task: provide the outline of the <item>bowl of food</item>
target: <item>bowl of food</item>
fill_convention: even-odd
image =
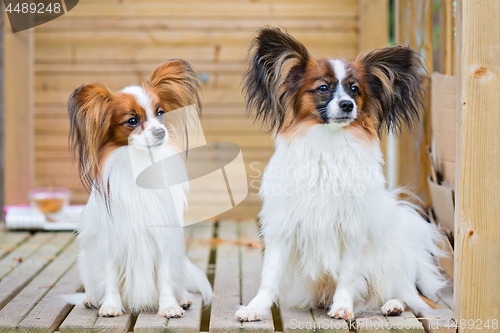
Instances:
[[[60,211],[69,204],[71,196],[70,190],[65,188],[59,187],[44,187],[42,188],[37,188],[29,191],[29,199],[32,206],[37,209],[41,212],[45,214],[56,213]]]

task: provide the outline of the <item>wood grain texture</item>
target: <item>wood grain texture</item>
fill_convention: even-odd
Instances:
[[[397,142],[397,185],[406,187],[414,192],[422,201],[425,207],[430,202],[427,181],[429,170],[428,154],[425,148],[431,144],[431,134],[429,80],[425,81],[424,108],[420,114],[420,121],[412,127],[412,132],[404,128]],[[432,39],[432,1],[426,0],[419,1],[411,0],[397,0],[395,13],[396,37],[396,42],[405,45],[409,45],[421,54],[424,66],[430,74],[433,70]]]
[[[53,233],[39,233],[31,237],[23,244],[11,252],[3,258],[0,262],[0,278],[4,277],[10,272],[27,260],[34,254],[39,251],[41,247],[49,242],[54,238],[55,234]]]
[[[0,259],[2,258],[15,249],[21,243],[27,240],[31,235],[27,232],[8,232],[0,234]]]
[[[243,325],[235,319],[235,312],[241,304],[240,285],[239,257],[237,241],[238,237],[237,223],[226,220],[219,222],[218,239],[221,241],[217,247],[214,286],[214,297],[212,303],[210,326],[210,332],[239,332]]]
[[[33,185],[34,177],[33,169],[34,151],[33,141],[34,137],[34,110],[34,39],[33,28],[13,34],[8,27],[9,31],[5,31],[4,39],[5,61],[4,74],[5,100],[4,111],[4,158],[5,205],[29,203],[27,195]]]
[[[257,293],[260,283],[260,279],[262,268],[262,252],[261,241],[258,235],[258,226],[256,220],[245,220],[238,223],[239,233],[241,277],[241,297],[243,305],[247,305]],[[270,319],[266,319],[256,322],[243,323],[243,328],[249,331],[268,332],[273,332],[274,328],[271,311],[266,315]]]
[[[359,27],[360,31],[359,36],[359,51],[364,52],[379,48],[387,47],[389,42],[389,0],[360,0],[359,5]]]
[[[25,318],[29,316],[30,312],[35,309],[44,296],[51,291],[60,280],[60,279],[75,263],[76,254],[78,250],[78,246],[76,242],[72,242],[60,255],[55,258],[28,284],[0,311],[0,327],[3,332],[17,331],[19,326]],[[23,325],[24,329],[28,329],[41,332],[49,332],[51,327],[54,329],[57,324],[57,319],[62,319],[65,313],[61,314],[64,309],[70,310],[63,300],[59,300],[59,304],[52,303],[53,306],[48,306],[44,303],[35,312],[35,317],[29,317],[27,321],[28,325]],[[37,316],[44,317],[39,326],[35,323]],[[68,288],[68,292],[72,292],[76,291],[73,285],[72,288]],[[57,291],[54,291],[49,297],[57,295]],[[74,280],[76,269],[71,276]],[[81,284],[77,283],[76,290]],[[67,282],[66,279],[62,283]],[[44,322],[46,320],[51,322]]]
[[[44,244],[35,254],[28,259],[24,261],[11,272],[8,275],[4,276],[0,282],[0,308],[2,308],[13,298],[45,267],[53,260],[56,258],[57,254],[69,244],[74,238],[74,234],[70,233],[56,233],[49,243]]]
[[[469,319],[485,321],[500,318],[500,303],[498,278],[500,266],[495,263],[500,255],[500,231],[498,227],[500,200],[500,138],[498,108],[500,101],[500,62],[498,61],[500,40],[500,21],[497,16],[500,11],[500,1],[462,0],[459,12],[460,25],[458,29],[459,51],[459,106],[458,133],[456,213],[455,218],[455,246],[454,311],[458,322]],[[459,332],[477,332],[467,326]]]

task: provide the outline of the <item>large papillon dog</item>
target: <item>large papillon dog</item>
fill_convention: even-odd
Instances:
[[[257,295],[248,305],[240,308],[235,315],[241,321],[253,321],[262,319],[277,299],[286,306],[313,307],[329,307],[329,316],[345,320],[362,311],[381,311],[387,315],[399,314],[408,306],[416,310],[428,308],[429,300],[420,296],[432,297],[445,284],[436,260],[440,253],[437,243],[439,232],[421,216],[413,205],[397,199],[396,193],[388,191],[383,171],[383,160],[378,133],[382,129],[395,130],[416,120],[422,101],[422,74],[426,73],[416,52],[409,48],[396,46],[364,53],[351,62],[337,59],[313,59],[305,47],[291,36],[277,29],[264,28],[255,37],[249,68],[244,80],[248,110],[275,134],[275,151],[264,173],[259,194],[263,202],[260,219],[265,248],[261,284]]]
[[[101,84],[85,84],[76,89],[69,98],[70,136],[72,150],[78,157],[80,175],[84,183],[91,188],[91,195],[81,217],[78,235],[80,246],[78,262],[85,291],[85,306],[99,308],[99,316],[119,316],[126,309],[136,312],[146,309],[157,309],[160,316],[180,317],[191,303],[191,292],[201,292],[205,303],[209,303],[212,296],[211,287],[204,273],[191,263],[186,256],[182,223],[188,187],[186,183],[160,189],[149,189],[138,186],[132,168],[131,156],[139,162],[149,161],[152,147],[158,147],[175,153],[180,150],[178,142],[164,123],[165,113],[194,104],[201,111],[199,98],[200,82],[190,65],[183,60],[173,60],[162,64],[151,73],[148,80],[141,86],[130,86],[117,93],[113,93]],[[166,175],[186,172],[182,170],[160,170]]]

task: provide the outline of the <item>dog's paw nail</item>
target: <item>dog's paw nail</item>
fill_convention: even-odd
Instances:
[[[99,315],[103,317],[114,317],[122,315],[122,311],[119,307],[111,306],[102,306],[100,310],[99,311]]]
[[[179,318],[184,314],[184,310],[181,307],[177,306],[171,306],[166,308],[160,312],[160,316],[162,316],[168,318]]]

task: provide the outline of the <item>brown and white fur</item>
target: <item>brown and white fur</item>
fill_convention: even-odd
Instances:
[[[146,189],[138,186],[133,173],[130,156],[149,161],[149,148],[157,147],[174,152],[180,151],[176,141],[163,122],[164,113],[194,104],[201,111],[199,99],[200,83],[190,64],[181,60],[173,60],[164,63],[151,73],[148,80],[142,86],[130,86],[117,93],[113,93],[101,84],[85,84],[76,89],[69,98],[68,106],[71,128],[70,139],[73,151],[78,157],[80,174],[84,184],[91,188],[91,195],[80,219],[78,237],[80,248],[78,262],[85,289],[85,306],[99,308],[100,316],[119,316],[126,309],[136,312],[146,309],[157,309],[160,316],[180,317],[191,303],[192,296],[190,292],[201,292],[205,303],[209,303],[212,296],[211,286],[204,273],[191,263],[185,253],[182,221],[188,187],[185,183],[162,189]],[[179,170],[163,170],[165,175],[186,172],[182,165]]]
[[[419,76],[425,72],[415,51],[399,46],[376,50],[360,55],[352,62],[334,59],[313,59],[304,46],[289,35],[273,28],[264,28],[254,41],[249,68],[244,81],[249,111],[272,131],[275,137],[275,151],[263,176],[260,193],[263,203],[260,218],[265,248],[260,289],[254,299],[235,313],[239,321],[255,321],[265,317],[274,302],[279,300],[283,306],[314,307],[329,307],[329,315],[334,318],[351,319],[355,313],[378,311],[391,315],[400,313],[408,306],[417,310],[429,308],[419,294],[433,298],[444,282],[436,261],[440,252],[435,243],[439,236],[438,231],[421,217],[414,206],[397,198],[396,194],[387,189],[382,167],[383,163],[378,132],[384,128],[397,131],[402,126],[408,126],[417,119],[422,100],[422,81]]]

